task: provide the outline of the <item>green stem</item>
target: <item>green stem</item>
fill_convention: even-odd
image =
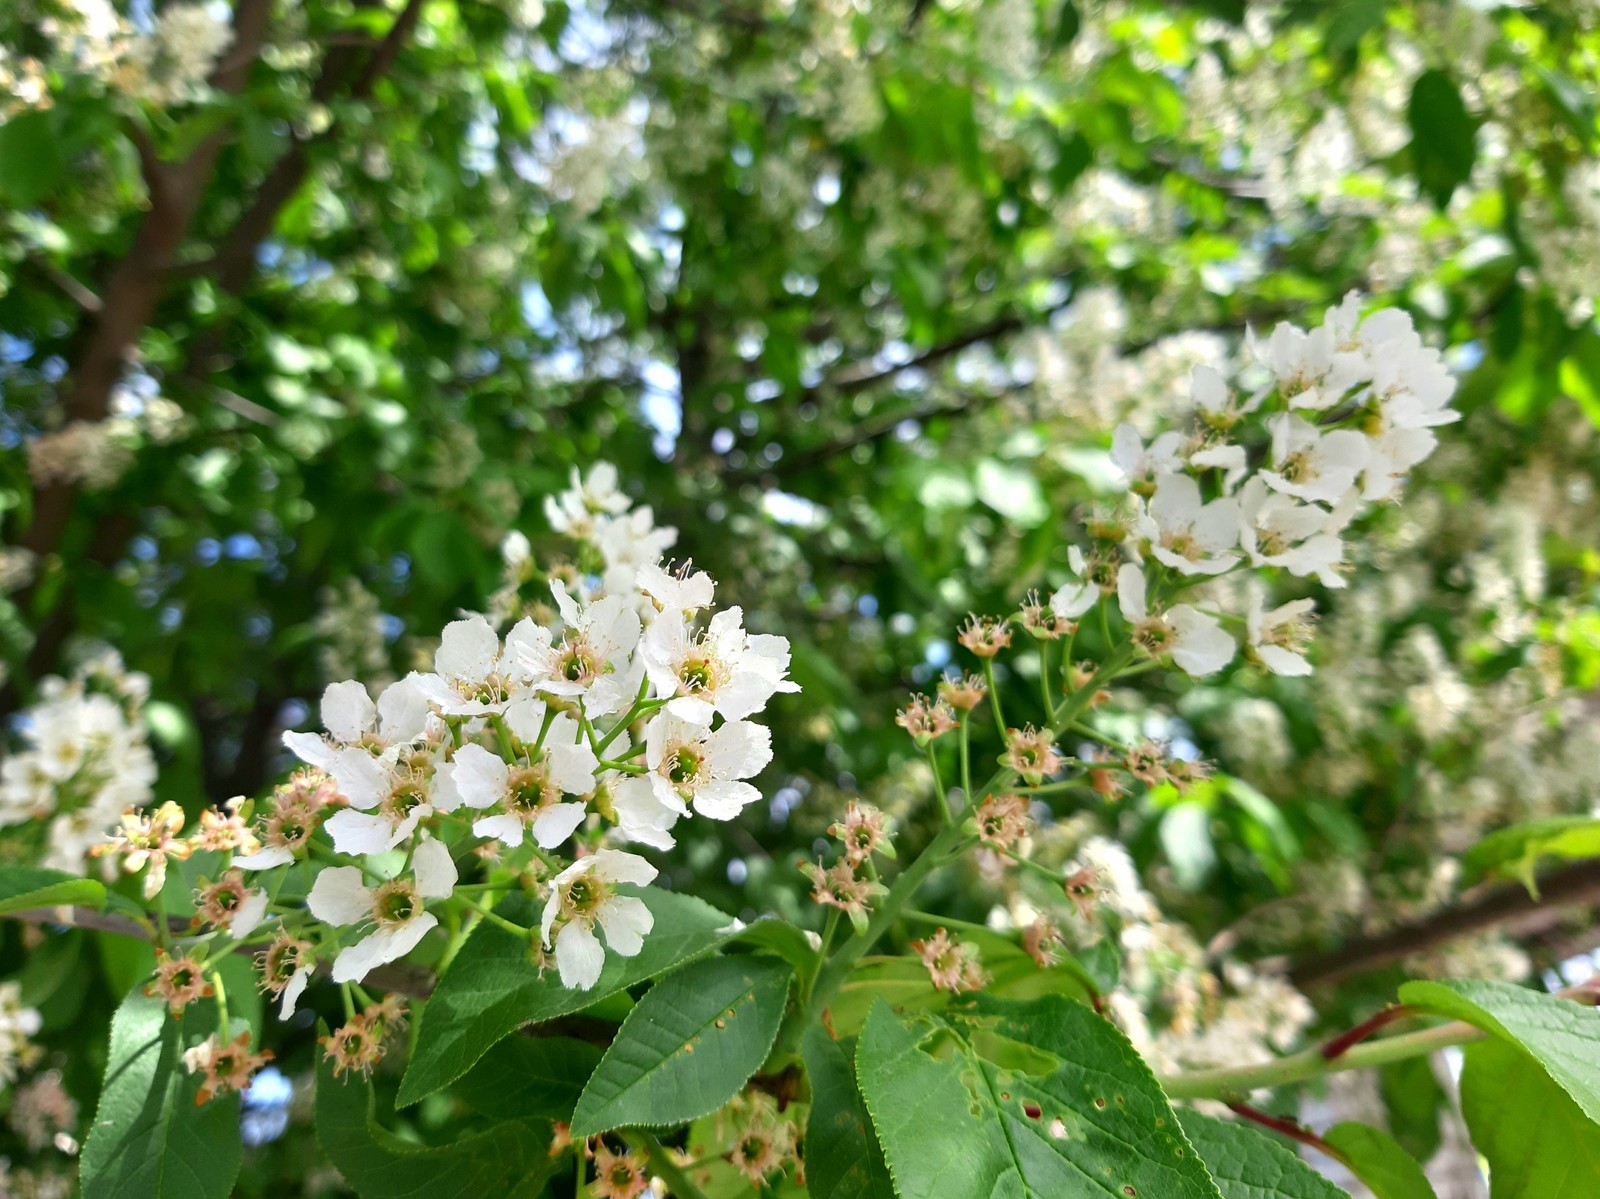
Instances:
[[[960,718],[959,737],[960,768],[963,805],[970,806],[972,802],[970,760],[970,710],[963,710]]]
[[[1008,727],[1004,719],[993,667],[992,658],[983,657],[981,661],[999,735],[1003,738]]]
[[[650,1169],[668,1183],[669,1193],[679,1199],[705,1199],[703,1193],[671,1159],[669,1153],[654,1134],[640,1130],[635,1134],[648,1148]]]
[[[1040,686],[1042,705],[1048,721],[1053,723],[1055,716],[1055,706],[1050,687],[1050,658],[1049,651],[1050,643],[1047,639],[1038,642],[1040,659]]]
[[[996,936],[1005,937],[1005,933],[999,933],[979,923],[942,916],[909,908],[905,908],[902,913],[903,918],[909,921],[953,929],[959,929]]]
[[[894,925],[923,881],[967,841],[959,820],[945,829],[902,871],[881,901],[863,934],[846,940],[822,969],[809,1003],[798,1013],[785,1044],[795,1042],[818,1013],[826,1008],[845,981],[852,966]],[[1053,733],[1059,734],[1086,709],[1096,690],[1110,680],[1131,661],[1133,650],[1128,642],[1113,650],[1086,684],[1067,698],[1051,725]],[[977,793],[968,793],[961,819],[971,812],[978,802],[1014,776],[1010,770],[1003,767],[995,771]],[[993,676],[986,659],[985,669]]]
[[[1256,1065],[1223,1068],[1160,1077],[1159,1081],[1171,1099],[1226,1099],[1247,1096],[1251,1091],[1304,1081],[1320,1075],[1352,1069],[1376,1067],[1428,1054],[1443,1048],[1472,1042],[1486,1036],[1482,1031],[1463,1022],[1451,1022],[1433,1028],[1367,1042],[1351,1048],[1329,1060],[1317,1045],[1297,1053]]]
[[[948,795],[943,783],[937,753],[934,742],[930,740],[925,751],[933,774],[936,805],[939,810],[943,827],[948,830],[953,824],[953,818],[950,809]]]

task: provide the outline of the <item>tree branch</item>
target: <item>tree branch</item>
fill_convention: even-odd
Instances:
[[[312,138],[294,140],[262,182],[251,205],[241,215],[212,259],[200,266],[200,273],[213,274],[224,291],[234,295],[242,291],[255,269],[257,249],[273,229],[282,207],[298,192],[310,169],[310,149],[332,140],[339,128],[335,121]],[[360,70],[346,95],[350,100],[367,100],[379,80],[390,70],[401,48],[415,28],[426,0],[409,0],[385,37],[367,54],[365,45],[337,43],[326,57],[312,96],[313,103],[323,104],[334,98],[359,66]]]
[[[1540,899],[1534,900],[1520,884],[1501,885],[1479,892],[1460,904],[1440,910],[1420,920],[1374,936],[1353,939],[1332,950],[1295,959],[1289,966],[1289,979],[1302,990],[1381,969],[1444,943],[1495,927],[1513,936],[1534,935],[1561,925],[1571,907],[1600,907],[1600,861],[1585,861],[1561,868],[1539,880]]]

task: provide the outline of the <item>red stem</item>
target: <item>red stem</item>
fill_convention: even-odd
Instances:
[[[1388,1006],[1349,1030],[1327,1041],[1320,1049],[1321,1056],[1326,1060],[1334,1060],[1385,1026],[1417,1014],[1417,1010],[1410,1005],[1396,1004]]]

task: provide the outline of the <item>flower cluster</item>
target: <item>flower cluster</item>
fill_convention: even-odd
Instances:
[[[499,889],[527,891],[543,903],[538,930],[526,930],[536,960],[550,954],[565,986],[587,990],[599,979],[607,953],[638,955],[655,919],[642,893],[657,869],[623,843],[669,849],[677,822],[693,814],[727,822],[760,796],[750,781],[772,758],[770,731],[753,720],[776,694],[792,691],[787,640],[748,632],[739,608],[716,610],[709,575],[656,562],[662,532],[629,514],[610,470],[598,469],[548,506],[557,531],[581,535],[595,573],[553,573],[543,621],[524,614],[502,637],[484,616],[460,619],[445,627],[430,671],[414,672],[373,696],[354,680],[330,684],[321,701],[322,733],[289,732],[284,744],[307,765],[258,805],[236,801],[184,837],[182,813],[168,805],[152,813],[131,809],[102,851],[120,855],[125,869],[145,871],[146,894],[159,892],[167,865],[203,849],[219,852],[219,869],[196,892],[197,924],[239,940],[267,920],[273,937],[259,959],[264,988],[291,1014],[318,962],[327,962],[335,983],[358,984],[373,970],[405,956],[433,931],[466,872],[493,871]],[[155,983],[176,1009],[202,992],[204,959],[164,957]],[[303,904],[274,904],[247,880],[263,871],[296,869],[309,861],[314,872]],[[330,1040],[330,1053],[348,1068],[366,1068],[381,1040],[358,1019]]]
[[[1188,589],[1240,570],[1274,568],[1333,587],[1343,586],[1344,530],[1370,503],[1397,499],[1404,476],[1437,447],[1435,427],[1458,418],[1448,406],[1456,385],[1437,351],[1423,345],[1407,313],[1388,308],[1363,317],[1354,293],[1309,331],[1282,322],[1266,339],[1250,338],[1258,369],[1235,386],[1209,366],[1194,370],[1195,427],[1188,432],[1168,431],[1146,442],[1129,424],[1116,429],[1111,457],[1133,496],[1125,518],[1095,523],[1102,545],[1073,557],[1074,579],[1051,595],[1050,606],[1064,626],[1078,620],[1104,595],[1113,594],[1138,648],[1151,657],[1167,656],[1192,677],[1213,674],[1233,660],[1240,646],[1222,625],[1219,587],[1206,589],[1211,602],[1173,601]],[[1310,673],[1305,655],[1312,601],[1301,599],[1266,610],[1259,592],[1250,592],[1242,615],[1245,656],[1277,674]]]
[[[20,732],[26,747],[0,761],[0,827],[38,822],[46,841],[39,848],[39,860],[44,866],[81,873],[92,848],[125,810],[148,801],[157,772],[141,716],[150,683],[145,675],[127,672],[117,654],[108,651],[83,663],[70,678],[48,677],[40,685],[42,700],[25,712]]]
[[[0,1084],[10,1083],[16,1078],[19,1068],[25,1068],[35,1061],[39,1052],[30,1039],[41,1030],[41,1018],[37,1010],[23,1006],[20,983],[13,981],[0,982]]]

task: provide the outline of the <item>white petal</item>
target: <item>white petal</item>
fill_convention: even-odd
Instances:
[[[519,697],[508,705],[504,717],[508,728],[517,739],[530,745],[537,741],[547,713],[547,704],[530,692]]]
[[[311,766],[327,771],[333,760],[336,751],[325,739],[318,735],[306,732],[289,731],[283,734],[283,744],[302,761]]]
[[[267,846],[253,854],[235,856],[232,860],[231,865],[244,870],[262,870],[290,864],[294,861],[294,856],[290,848],[279,846]]]
[[[376,709],[364,685],[353,680],[328,684],[321,701],[320,712],[324,727],[337,741],[349,744],[356,742],[372,728],[376,714]]]
[[[435,671],[446,678],[475,682],[483,680],[489,675],[500,652],[499,639],[492,626],[481,615],[449,623],[443,630],[440,647],[435,656]]]
[[[395,844],[396,829],[385,816],[343,808],[326,821],[325,826],[338,852],[355,856],[385,852]]]
[[[760,772],[772,759],[771,731],[767,727],[740,720],[726,722],[706,739],[705,745],[711,768],[719,777],[737,779],[749,778]]]
[[[307,897],[307,906],[315,917],[329,924],[344,925],[355,923],[370,916],[372,907],[371,892],[363,885],[361,869],[355,867],[334,867],[324,869],[319,873]]]
[[[384,763],[363,748],[350,747],[335,751],[325,770],[333,776],[339,790],[353,807],[366,810],[378,804],[390,786],[389,771]]]
[[[710,724],[716,710],[710,703],[693,696],[677,696],[670,701],[665,710],[672,715],[691,723],[703,726]]]
[[[595,788],[598,759],[587,744],[555,744],[550,749],[551,778],[564,793],[579,795],[586,794]]]
[[[456,791],[467,806],[478,809],[486,808],[506,797],[510,769],[500,756],[475,743],[470,743],[457,750],[453,758],[454,768],[452,776]]]
[[[311,969],[303,968],[296,971],[284,989],[282,994],[279,1015],[280,1020],[288,1020],[294,1013],[299,1000],[306,988],[312,973]]]
[[[242,940],[261,924],[266,915],[268,904],[268,896],[265,890],[257,889],[248,892],[234,913],[228,927],[229,935],[236,940]]]
[[[408,678],[393,683],[382,692],[377,703],[379,735],[386,744],[408,744],[422,738],[430,712],[427,696]]]
[[[650,883],[657,876],[658,870],[642,857],[627,852],[600,848],[592,857],[596,874],[611,881],[632,883],[643,885]]]
[[[361,981],[369,971],[381,965],[401,958],[419,943],[426,933],[437,925],[437,918],[431,913],[424,912],[398,927],[381,929],[342,951],[336,959],[331,974],[332,980],[337,983]]]
[[[587,807],[581,803],[558,803],[544,809],[532,821],[531,832],[537,844],[543,849],[553,849],[565,842],[583,821],[587,813]]]
[[[669,831],[679,818],[679,813],[658,800],[649,780],[637,777],[629,777],[614,789],[613,806],[618,818],[618,830],[623,838],[661,849],[671,849],[676,843]]]
[[[562,984],[570,989],[587,990],[593,987],[598,980],[604,964],[604,951],[598,939],[590,928],[581,922],[573,921],[565,925],[556,936],[555,953]]]
[[[444,898],[450,896],[459,879],[459,875],[448,848],[443,842],[429,838],[417,846],[411,861],[419,895],[425,898]]]
[[[1215,619],[1187,605],[1179,604],[1169,610],[1165,617],[1176,633],[1171,652],[1174,661],[1191,676],[1199,677],[1220,670],[1231,661],[1237,648],[1234,642]]]
[[[1256,647],[1255,652],[1265,666],[1274,673],[1281,676],[1307,676],[1313,673],[1310,663],[1304,656],[1279,646],[1267,645]]]
[[[696,789],[692,803],[696,812],[709,818],[723,821],[735,819],[743,809],[761,798],[760,792],[751,784],[740,781],[714,781]]]
[[[597,913],[605,932],[607,943],[613,951],[624,957],[636,956],[642,948],[643,938],[653,929],[653,914],[641,900],[630,896],[616,896],[603,905]]]
[[[1146,586],[1142,569],[1134,563],[1125,563],[1119,568],[1117,578],[1117,591],[1119,606],[1124,619],[1131,623],[1137,623],[1146,619]]]
[[[477,820],[472,827],[475,835],[482,837],[495,839],[512,848],[518,847],[523,843],[525,826],[519,817],[507,814],[502,814]]]

